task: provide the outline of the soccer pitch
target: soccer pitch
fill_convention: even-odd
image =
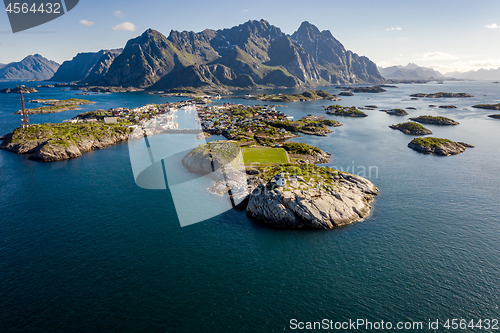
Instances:
[[[262,164],[284,164],[289,163],[288,158],[286,151],[282,148],[242,148],[243,159],[245,164],[259,163]]]

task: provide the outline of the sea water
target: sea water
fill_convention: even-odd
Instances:
[[[399,85],[380,94],[358,94],[333,103],[348,106],[376,105],[383,109],[414,107],[407,117],[392,116],[377,110],[369,111],[366,118],[327,117],[344,123],[326,137],[301,135],[296,141],[312,144],[333,154],[328,165],[367,177],[380,189],[370,217],[359,223],[333,230],[279,230],[250,219],[242,212],[231,210],[197,224],[181,228],[170,190],[145,190],[135,184],[127,142],[88,153],[77,159],[54,163],[40,163],[0,150],[0,332],[274,332],[291,331],[290,320],[308,322],[326,319],[338,322],[361,319],[373,322],[423,322],[461,318],[474,320],[500,318],[500,234],[499,163],[500,121],[486,117],[494,111],[471,108],[478,103],[500,103],[500,88],[490,82],[447,82],[440,84]],[[457,126],[444,127],[425,125],[437,136],[468,143],[477,147],[457,156],[441,157],[419,154],[406,147],[413,137],[387,127],[412,117],[426,114],[447,116],[461,123]],[[25,95],[26,99],[80,97],[97,102],[75,111],[30,116],[31,123],[63,121],[81,112],[102,108],[141,106],[145,104],[181,100],[140,92],[77,96],[75,90],[39,88],[39,93]],[[0,134],[6,134],[19,125],[19,94],[1,94],[0,99]],[[333,102],[321,101],[287,103],[278,109],[298,119],[309,114],[324,115],[323,106]],[[430,93],[439,91],[471,93],[475,98],[411,100],[409,95],[417,92]],[[250,104],[268,104],[231,97],[220,101]],[[431,108],[430,104],[438,105],[454,104],[456,109]],[[192,205],[193,198],[187,194],[182,200]],[[0,88],[16,86],[12,83],[0,83]],[[338,93],[338,89],[326,87],[327,92]]]

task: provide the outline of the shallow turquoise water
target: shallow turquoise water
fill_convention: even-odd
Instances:
[[[442,157],[420,155],[405,147],[412,138],[387,127],[405,119],[376,111],[366,111],[370,117],[359,119],[329,117],[345,123],[326,138],[302,136],[297,140],[316,145],[333,154],[330,165],[361,172],[365,168],[367,177],[379,187],[380,195],[375,199],[373,214],[363,222],[331,231],[306,231],[276,230],[249,219],[243,213],[232,210],[204,222],[181,228],[169,190],[144,190],[135,184],[126,143],[89,153],[75,160],[46,164],[29,161],[26,157],[0,151],[0,332],[100,332],[104,331],[151,332],[271,332],[290,331],[289,320],[314,321],[326,318],[336,321],[363,318],[373,321],[423,321],[452,318],[479,319],[500,318],[500,244],[499,156],[500,121],[485,117],[492,111],[469,108],[473,104],[500,102],[500,91],[489,82],[447,82],[443,84],[404,85],[381,94],[360,94],[346,98],[338,104],[360,106],[373,104],[386,108],[415,106],[418,110],[408,110],[411,116],[428,114],[449,116],[462,124],[454,127],[427,126],[438,136],[476,145],[460,156]],[[98,103],[84,109],[108,108],[114,106],[139,106],[147,103],[172,100],[140,93],[82,96]],[[0,134],[7,133],[18,125],[18,95],[0,95]],[[410,100],[410,93],[439,91],[467,92],[477,96],[472,99],[428,100]],[[283,111],[297,117],[309,114],[322,114],[326,101],[288,103]],[[70,118],[81,111],[30,117],[33,122],[58,121]],[[73,97],[76,92],[52,89],[28,97]],[[429,108],[429,104],[455,104],[458,108],[454,110]]]

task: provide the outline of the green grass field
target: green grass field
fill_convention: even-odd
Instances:
[[[245,165],[246,164],[258,163],[263,164],[283,164],[288,163],[288,159],[286,151],[282,148],[241,148]]]

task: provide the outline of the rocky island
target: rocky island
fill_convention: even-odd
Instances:
[[[35,88],[31,87],[24,87],[18,86],[16,87],[11,89],[9,88],[5,88],[1,90],[0,89],[0,93],[19,93],[22,91],[23,94],[35,93],[38,92]]]
[[[457,155],[462,153],[468,148],[474,148],[474,146],[461,142],[456,142],[446,139],[430,137],[424,138],[417,138],[411,141],[408,145],[408,147],[420,153],[427,154],[432,154],[436,155],[443,156]]]
[[[310,90],[311,91],[306,91],[300,94],[279,94],[269,95],[265,94],[253,95],[248,95],[244,98],[251,100],[256,100],[276,102],[291,102],[302,101],[321,100],[323,99],[335,101],[341,100],[334,95],[333,95],[323,90],[318,90],[314,91]]]
[[[74,110],[78,108],[78,106],[83,105],[94,104],[95,102],[88,101],[88,100],[72,98],[72,99],[63,100],[51,99],[42,99],[32,100],[28,103],[37,103],[42,104],[47,106],[38,107],[31,109],[27,109],[26,112],[28,114],[37,114],[56,113],[70,110]],[[20,110],[14,114],[20,114],[21,112]]]
[[[496,104],[481,104],[472,106],[473,108],[477,108],[491,110],[500,110],[500,103]]]
[[[385,112],[390,115],[401,116],[405,116],[409,114],[405,110],[398,108],[396,109],[388,110],[379,110]]]
[[[449,118],[444,117],[440,116],[433,116],[427,115],[425,116],[421,116],[414,118],[410,118],[410,120],[421,123],[439,125],[459,125],[459,123]]]
[[[264,169],[258,177],[262,182],[250,193],[246,213],[250,216],[276,227],[296,229],[300,228],[331,229],[353,223],[369,216],[371,209],[370,204],[378,193],[378,189],[369,181],[361,177],[341,172],[329,168],[308,164],[298,166],[286,165],[273,167]],[[283,186],[277,186],[277,182],[283,179],[287,180]]]
[[[359,110],[354,107],[345,107],[338,105],[333,105],[326,107],[326,113],[332,115],[350,117],[366,117],[369,116],[365,113]]]
[[[433,98],[470,98],[475,96],[465,93],[453,93],[439,92],[437,93],[433,93],[429,94],[423,93],[419,93],[410,95],[410,97],[414,97]]]
[[[130,131],[128,127],[117,124],[102,124],[98,123],[78,124],[66,123],[56,124],[40,124],[34,125],[24,128],[19,128],[4,137],[4,141],[0,145],[0,149],[6,150],[19,154],[30,154],[29,159],[46,162],[59,161],[79,157],[84,152],[103,148],[128,139]]]
[[[454,105],[442,105],[440,106],[439,107],[439,108],[446,109],[454,109],[458,108]]]
[[[381,85],[375,85],[377,86],[357,87],[342,87],[340,88],[344,91],[347,91],[355,93],[381,93],[386,91],[387,90],[383,89]],[[388,87],[394,87],[392,86],[385,86]]]
[[[488,117],[496,119],[500,119],[500,114],[497,114],[493,115],[489,115]]]
[[[207,175],[222,169],[226,175],[223,180],[214,175],[214,184],[208,190],[215,194],[230,193],[233,202],[238,202],[237,208],[246,210],[246,214],[272,226],[283,228],[300,228],[331,229],[358,221],[368,216],[371,210],[370,204],[378,193],[378,189],[369,181],[361,177],[341,172],[325,167],[319,167],[311,163],[285,163],[259,164],[246,156],[255,156],[247,152],[253,149],[262,151],[263,147],[245,148],[243,173],[237,174],[231,161],[238,160],[239,146],[227,142],[215,142],[198,146],[183,159],[182,164],[192,173]],[[300,152],[304,155],[329,155],[310,145],[289,142],[283,145],[290,152]],[[264,149],[270,157],[275,153],[280,153],[280,147]]]
[[[396,125],[394,125],[388,126],[393,129],[399,130],[404,133],[410,135],[429,135],[433,132],[429,130],[423,126],[417,123],[413,122],[406,122],[404,123],[400,123]]]

